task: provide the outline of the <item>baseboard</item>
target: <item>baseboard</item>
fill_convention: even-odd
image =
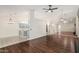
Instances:
[[[42,35],[40,36],[34,37],[30,37],[29,40],[32,40],[42,37],[47,35]]]

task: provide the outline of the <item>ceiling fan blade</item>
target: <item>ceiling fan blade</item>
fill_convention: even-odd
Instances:
[[[59,8],[53,8],[50,10],[55,10]]]

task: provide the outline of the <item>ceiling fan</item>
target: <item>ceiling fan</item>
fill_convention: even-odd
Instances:
[[[47,11],[45,12],[53,12],[53,10],[59,9],[57,8],[52,8],[52,5],[48,5],[49,8],[47,9],[48,8],[44,8],[42,9]]]

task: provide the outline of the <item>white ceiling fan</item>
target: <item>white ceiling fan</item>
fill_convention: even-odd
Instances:
[[[42,9],[47,11],[45,12],[53,12],[53,10],[59,9],[57,8],[52,8],[52,5],[48,5],[49,8],[44,8]]]

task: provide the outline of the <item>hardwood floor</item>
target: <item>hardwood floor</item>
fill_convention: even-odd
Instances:
[[[32,40],[31,40],[17,44],[2,48],[0,48],[0,52],[3,53],[71,53],[75,52],[75,44],[74,46],[75,40],[77,40],[76,36],[75,36],[71,33],[62,33],[60,36],[56,34],[57,35],[51,35],[42,37]]]

